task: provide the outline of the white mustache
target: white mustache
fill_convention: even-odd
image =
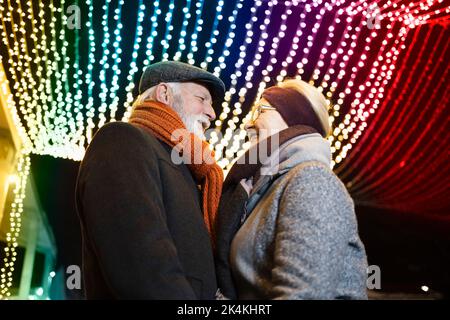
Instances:
[[[208,118],[202,116],[201,119],[199,119],[195,120],[201,124],[203,129],[205,130],[209,128],[211,124]]]

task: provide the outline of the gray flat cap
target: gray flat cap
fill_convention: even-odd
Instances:
[[[174,61],[165,61],[149,65],[144,71],[140,80],[139,89],[139,94],[142,94],[146,90],[162,82],[194,82],[205,86],[209,91],[212,97],[213,103],[213,107],[217,116],[220,114],[221,106],[224,97],[225,87],[224,83],[217,77],[211,73],[192,65],[186,63]]]

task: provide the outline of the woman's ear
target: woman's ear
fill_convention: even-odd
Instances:
[[[167,105],[172,106],[174,101],[174,94],[172,89],[169,84],[165,83],[161,83],[157,85],[155,92],[155,100],[159,102],[163,103]]]

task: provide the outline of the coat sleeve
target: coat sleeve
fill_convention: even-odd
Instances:
[[[270,296],[275,299],[332,299],[330,288],[335,289],[338,283],[340,259],[342,260],[347,243],[345,234],[347,219],[342,211],[349,210],[353,213],[353,209],[344,205],[346,200],[332,173],[321,167],[308,167],[302,169],[300,173],[292,177],[287,184],[280,200],[276,228],[274,255],[274,266],[272,270],[272,278],[274,285]]]
[[[167,226],[159,175],[158,162],[151,145],[140,130],[128,124],[114,123],[105,126],[97,133],[89,147],[80,169],[79,182],[77,193],[82,212],[81,216],[90,242],[93,246],[104,277],[119,299],[195,299],[196,297],[192,288],[186,278],[178,258],[176,249]]]

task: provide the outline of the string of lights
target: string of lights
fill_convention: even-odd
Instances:
[[[167,50],[169,47],[170,41],[172,38],[171,32],[174,28],[172,24],[173,17],[174,13],[175,3],[174,5],[174,0],[171,0],[171,1],[169,5],[169,9],[167,13],[165,18],[166,26],[164,37],[161,43],[163,49],[162,52],[162,60],[168,60],[169,54],[168,55]]]
[[[74,111],[76,123],[75,145],[74,146],[76,150],[75,153],[77,158],[81,158],[84,154],[84,150],[85,138],[83,133],[85,130],[84,119],[82,111],[83,107],[81,102],[83,97],[83,92],[82,88],[83,82],[83,71],[80,65],[79,43],[80,43],[79,29],[75,27],[75,38],[74,42],[75,60],[73,66],[73,89],[75,93],[74,102]],[[78,0],[76,0],[75,5],[78,6]]]
[[[217,36],[219,35],[219,31],[217,28],[219,23],[223,18],[222,12],[224,5],[224,0],[219,0],[215,11],[215,16],[210,35],[210,39],[206,42],[205,47],[207,49],[206,54],[204,60],[200,65],[203,69],[207,69],[208,63],[212,62],[212,56],[214,52],[213,46],[217,43]]]
[[[93,92],[95,85],[95,81],[93,78],[93,72],[94,66],[96,62],[95,55],[96,48],[95,47],[95,33],[93,27],[93,5],[92,0],[86,0],[86,4],[88,7],[88,21],[85,23],[88,28],[89,38],[89,62],[87,67],[88,71],[85,82],[88,88],[88,100],[85,111],[87,124],[86,131],[86,139],[88,143],[92,140],[92,134],[95,127],[93,120],[95,113]]]
[[[274,8],[277,4],[276,0],[274,3],[269,2],[269,7],[265,12],[266,16],[265,17],[264,24],[260,28],[261,32],[258,41],[257,54],[256,54],[252,63],[247,66],[244,78],[246,82],[244,86],[238,91],[238,102],[235,102],[232,107],[233,113],[233,117],[226,123],[228,124],[227,129],[231,129],[231,132],[235,131],[237,127],[236,125],[239,121],[239,116],[242,112],[241,106],[245,101],[248,90],[253,87],[252,80],[255,73],[254,70],[260,65],[262,57],[266,49],[266,44],[268,41],[269,35],[267,29],[268,22],[274,13]],[[229,140],[233,139],[234,140],[231,146],[225,152],[226,159],[232,159],[239,150],[241,146],[240,140],[245,137],[242,130],[236,134],[230,135],[230,139],[226,139],[221,141],[222,144],[229,145]],[[289,4],[285,7],[285,11],[282,16],[282,20],[279,33],[277,34],[282,35],[280,32],[285,24],[287,19],[287,13],[291,5]],[[272,43],[276,46],[279,41],[280,37],[275,36],[272,40]],[[232,162],[228,162],[227,166]],[[245,56],[241,57],[245,59]]]
[[[307,63],[309,54],[314,43],[314,40],[317,35],[318,28],[319,28],[323,19],[325,13],[325,9],[321,8],[317,16],[316,15],[317,20],[312,29],[311,28],[311,33],[312,34],[308,35],[306,45],[303,49],[303,56],[302,60],[298,63],[297,64],[298,71],[297,72],[298,76],[301,78],[304,72],[304,63]],[[312,8],[311,6],[307,6],[305,9],[307,13],[311,13],[313,9]]]
[[[32,152],[39,154],[52,154],[58,157],[71,158],[74,156],[70,147],[72,139],[67,127],[69,118],[72,124],[73,121],[70,113],[71,103],[71,96],[66,98],[66,91],[69,87],[62,84],[66,84],[67,74],[67,64],[69,60],[66,56],[66,52],[68,43],[65,39],[63,28],[63,23],[61,19],[63,17],[62,8],[56,8],[52,0],[50,4],[51,19],[50,25],[50,32],[52,36],[50,42],[50,51],[53,55],[51,66],[51,71],[55,76],[56,87],[54,89],[54,94],[57,98],[51,102],[50,110],[45,113],[45,122],[49,124],[47,131],[49,132],[46,136],[45,143],[41,143],[42,147]],[[57,38],[56,29],[61,32]],[[60,21],[57,17],[57,12],[59,12]],[[58,28],[58,21],[62,28]],[[31,126],[40,125],[32,123]],[[58,42],[61,48],[58,48]]]
[[[350,118],[348,130],[353,127],[355,129],[359,121],[360,124],[351,139],[346,139],[344,140],[351,140],[342,146],[342,152],[335,157],[335,162],[338,163],[346,156],[347,152],[351,147],[360,137],[367,126],[367,122],[366,121],[370,115],[375,113],[375,111],[378,107],[379,102],[383,97],[384,88],[391,79],[392,73],[396,66],[390,62],[394,59],[390,57],[396,57],[400,52],[397,48],[402,46],[405,40],[406,29],[402,28],[392,43],[393,44],[389,50],[388,44],[387,40],[383,40],[381,49],[382,51],[387,50],[386,55],[379,55],[377,59],[373,64],[368,82],[369,86],[371,85],[370,79],[375,79],[373,86],[374,91],[369,94],[374,97],[376,93],[377,99],[364,101],[358,105],[358,109],[355,108],[356,104],[353,102],[351,106],[350,114],[354,115]],[[357,99],[361,98],[361,93],[357,92],[355,96]],[[364,90],[366,86],[360,85],[358,90]],[[371,104],[370,108],[366,111],[366,107]],[[338,125],[342,128],[343,124]],[[380,62],[384,62],[382,66]],[[374,76],[379,72],[378,76]],[[336,137],[336,132],[334,134]]]
[[[62,67],[61,80],[64,85],[64,99],[61,101],[60,106],[57,110],[61,111],[58,121],[59,120],[61,124],[58,129],[57,141],[54,153],[59,154],[60,157],[77,158],[77,143],[79,139],[77,136],[77,127],[75,122],[75,118],[73,114],[74,104],[73,94],[70,86],[69,75],[78,72],[78,70],[74,69],[68,52],[69,44],[66,38],[67,17],[64,8],[66,7],[65,0],[61,0],[60,7],[56,9],[60,14],[60,19],[61,25],[59,39],[62,43],[61,49],[63,66]],[[77,41],[75,38],[75,44]]]
[[[245,101],[247,95],[247,91],[253,87],[252,80],[254,74],[254,70],[260,65],[266,43],[269,37],[267,30],[262,28],[258,44],[257,54],[256,54],[252,64],[247,67],[245,79],[246,83],[244,87],[239,91],[238,96],[239,94],[238,102],[235,102],[233,106],[233,119],[228,121],[228,128],[234,130],[237,128],[235,123],[239,121],[239,116],[242,112],[241,107]],[[249,142],[242,142],[245,140],[246,134],[243,127],[247,118],[246,118],[241,123],[240,130],[228,139],[222,140],[220,143],[228,145],[228,141],[233,137],[233,142],[230,148],[226,149],[225,156],[228,159],[232,159],[236,153],[240,155],[249,147]],[[276,36],[272,40],[272,45],[270,51],[269,63],[275,64],[275,56],[277,52],[276,48],[279,48],[278,44],[283,37],[284,39],[285,32],[287,27],[286,22],[288,18],[292,13],[291,6],[293,5],[289,2],[284,9],[284,12],[281,16],[281,21],[280,28]],[[231,160],[226,166],[226,170],[228,170],[232,164]],[[273,67],[269,65],[266,68],[267,71],[271,71]],[[222,158],[218,157],[219,161]]]
[[[230,48],[234,42],[236,25],[237,17],[239,12],[243,7],[243,0],[236,0],[234,9],[231,16],[227,19],[230,23],[226,34],[228,35],[226,40],[224,41],[224,45],[221,51],[222,55],[217,60],[219,64],[214,68],[214,75],[219,77],[221,73],[226,67],[225,60],[230,54]]]
[[[27,69],[26,70],[32,78],[33,89],[38,86],[42,89],[42,68],[40,62],[40,58],[37,53],[37,48],[31,50],[34,54],[34,58],[32,59],[30,53],[27,42],[20,40],[22,43],[22,55],[26,60]],[[45,96],[39,95],[37,89],[32,91],[33,102],[30,106],[29,112],[37,117],[35,122],[42,123],[43,119],[42,104],[45,104]],[[34,23],[32,11],[28,10],[27,14],[23,13],[21,2],[18,3],[17,12],[19,13],[20,21],[20,32],[22,35],[21,39],[26,39],[26,27],[24,18],[26,17]],[[36,77],[32,76],[32,60],[37,67]],[[34,40],[35,46],[37,41],[36,32],[33,32],[31,38]],[[30,9],[31,7],[29,3],[28,4]],[[11,12],[12,7],[9,7]],[[35,112],[32,111],[35,107]],[[38,138],[41,135],[37,134]],[[32,29],[36,30],[35,28]]]
[[[425,92],[429,93],[427,87],[432,85],[424,78],[416,79],[415,75],[418,70],[424,70],[419,67],[427,63],[428,57],[432,57],[436,52],[436,48],[425,60],[424,50],[425,46],[421,46],[419,53],[413,68],[409,74],[408,80],[404,83],[405,88],[412,84],[411,92],[415,93],[405,98],[407,99],[399,99],[395,101],[393,107],[401,110],[397,117],[393,118],[394,124],[390,123],[390,117],[384,120],[383,127],[385,123],[389,123],[394,126],[399,126],[401,122],[406,122],[411,121],[413,114],[405,109],[398,108],[398,102],[402,100],[408,105],[414,105],[414,101],[422,101]],[[361,176],[366,170],[357,175],[354,180],[354,187],[355,191],[364,193],[373,188],[375,188],[393,175],[396,169],[392,168],[383,173],[385,174],[375,182],[360,189],[360,184]],[[382,150],[390,150],[401,147],[406,141],[399,138],[401,132],[394,132],[383,144]],[[373,169],[371,172],[365,172],[364,180],[369,181],[376,175],[380,173],[380,167],[385,165],[394,157],[395,153],[391,153],[380,159],[379,164],[381,166]],[[429,102],[433,100],[433,96],[437,93],[436,87],[428,97],[428,103],[422,107],[419,113],[419,118],[423,118],[431,106]],[[407,159],[409,154],[416,149],[417,143],[408,146],[408,151],[405,153],[403,158]],[[434,75],[438,70],[439,63],[437,64],[429,74]],[[437,116],[442,107],[438,106],[433,113],[433,117]],[[429,41],[430,32],[428,32],[424,40],[425,43]],[[426,127],[421,134],[426,133],[431,127]],[[436,40],[437,44],[442,39],[442,35]],[[429,68],[427,66],[425,70]],[[396,142],[394,147],[394,141]]]
[[[163,13],[159,6],[159,1],[155,1],[153,4],[153,13],[150,19],[151,23],[151,27],[149,35],[147,38],[146,51],[145,53],[148,58],[143,61],[144,66],[142,67],[142,71],[144,71],[146,67],[154,61],[155,57],[153,53],[153,45],[155,41],[157,35],[158,21],[158,17]],[[126,100],[125,105],[126,110],[122,119],[122,121],[127,121],[131,113],[131,109],[133,98],[132,92],[135,86],[133,77],[129,76],[131,77],[126,79],[130,82],[127,87],[127,96]],[[136,56],[137,59],[137,53]]]
[[[27,133],[26,129],[23,125],[19,116],[19,113],[13,95],[10,91],[10,83],[5,73],[3,66],[3,59],[1,55],[0,56],[0,91],[6,98],[6,107],[10,114],[21,141],[22,143],[22,148],[24,153],[28,154],[32,151],[33,147],[32,143]]]
[[[199,34],[203,29],[203,25],[204,21],[202,18],[202,16],[205,0],[201,0],[195,4],[197,8],[195,12],[196,16],[196,20],[194,26],[193,32],[191,36],[190,51],[187,56],[189,65],[190,64],[195,64],[194,54],[198,51],[198,40]]]
[[[412,73],[410,73],[408,78],[402,83],[402,87],[407,88],[409,87],[410,83],[412,83],[413,79],[412,77]],[[374,139],[367,147],[365,150],[368,152],[372,151],[375,147],[375,143],[378,144],[379,139]],[[353,179],[353,188],[355,188],[360,178],[361,177],[357,176]],[[387,121],[383,121],[383,123],[381,126],[381,130],[384,130],[385,130],[388,123]],[[426,35],[425,36],[426,41],[429,38],[430,34],[428,31]],[[418,56],[421,56],[423,52],[423,47],[418,54]],[[357,164],[358,166],[359,162],[357,159],[355,162],[356,166]],[[375,134],[374,137],[377,137],[377,134]],[[416,64],[412,67],[415,68]],[[379,97],[380,100],[383,97]],[[402,96],[399,97],[402,98]],[[397,100],[398,101],[401,99]]]
[[[123,26],[121,21],[122,11],[122,7],[124,4],[124,0],[119,0],[119,4],[115,11],[114,19],[117,20],[116,26],[116,30],[114,31],[115,39],[113,43],[114,51],[112,57],[114,61],[112,68],[113,75],[111,84],[110,97],[113,101],[109,106],[110,112],[110,119],[115,119],[115,114],[118,108],[118,104],[119,100],[117,94],[119,88],[119,84],[118,82],[121,71],[118,67],[121,61],[122,48],[121,50],[120,45],[122,38],[121,33]],[[101,121],[99,125],[100,128],[103,124]],[[136,28],[136,34],[138,33],[137,26]],[[139,22],[139,16],[137,20]]]
[[[158,33],[157,34],[158,22],[158,18],[162,13],[162,11],[159,6],[159,1],[155,1],[154,4],[154,8],[153,15],[151,18],[152,25],[151,28],[150,33],[147,39],[147,46],[146,55],[149,59],[144,59],[144,66],[141,71],[143,71],[147,65],[151,64],[155,59],[155,55],[153,53],[153,45],[155,41],[155,39]]]
[[[235,152],[237,148],[240,144],[238,142],[244,138],[246,136],[242,134],[238,136],[240,137],[234,136],[236,139],[234,142],[232,147],[227,150],[225,154],[226,158],[230,158],[230,155],[234,155]],[[332,147],[334,152],[335,150],[340,148],[341,144],[341,141],[345,138],[349,138],[346,134],[342,136],[339,136],[339,139],[336,139],[335,146]],[[339,65],[343,68],[345,68],[347,62],[353,53],[353,50],[349,50],[349,54],[348,52],[344,57],[344,62]],[[231,140],[231,136],[226,134],[225,132],[225,136],[224,138],[221,142],[227,144],[227,140]],[[350,46],[352,48],[356,47],[356,43],[354,40],[356,39],[356,35],[352,35],[352,42]],[[353,86],[353,81],[350,81],[349,83],[348,81],[349,86],[346,91],[348,93],[352,92],[351,91],[351,87]],[[313,36],[309,36],[308,41],[309,39],[309,44],[311,47],[314,39]],[[239,105],[238,105],[233,108],[234,112],[234,114],[239,113],[238,108],[239,110]],[[339,115],[338,110],[338,106],[335,106],[334,116],[338,116]],[[337,80],[341,80],[343,78],[344,72],[340,72]],[[314,73],[315,77],[313,78],[318,78],[319,73],[321,72],[316,70]],[[347,145],[345,149],[344,150],[344,156],[346,155],[347,149],[348,151],[351,147]],[[352,80],[356,77],[356,73],[355,71],[352,75],[351,80]],[[361,25],[357,27],[356,28],[356,32],[360,32]],[[359,60],[359,67],[360,67],[364,66],[363,62]],[[242,95],[245,95],[245,88],[241,89]],[[211,142],[213,142],[213,143],[217,141],[214,135]],[[302,62],[296,65],[301,69],[302,67]],[[352,21],[351,17],[348,17],[346,21],[350,22]],[[363,55],[360,57],[364,60],[365,60],[367,56]],[[333,87],[336,87],[338,84],[338,82],[334,82]],[[366,51],[368,51],[370,47],[367,45],[365,48]],[[338,161],[342,160],[342,156],[338,156]],[[305,52],[304,53],[308,54],[309,50],[308,49],[303,51]],[[359,89],[364,90],[364,86],[360,86]],[[319,23],[316,23],[316,27],[320,26],[320,20]],[[371,35],[373,38],[376,34],[377,33],[372,33]],[[232,126],[229,121],[228,125],[229,124],[228,128],[232,127]],[[307,62],[306,58],[303,58],[303,62]],[[264,88],[264,85],[260,87],[260,91],[258,92],[262,92],[261,87]],[[339,129],[344,129],[343,124],[341,124],[341,128]],[[370,44],[371,40],[369,37],[368,44]],[[329,97],[332,95],[328,93],[327,96]],[[323,16],[324,12],[322,11],[321,13],[323,18]],[[335,132],[336,136],[339,132],[339,131]],[[345,47],[346,46],[346,42],[343,42]],[[347,30],[352,30],[352,28],[348,28]],[[221,148],[219,143],[219,152]],[[341,54],[345,51],[341,50]],[[242,153],[241,149],[238,153]],[[362,93],[357,93],[358,96]],[[244,144],[244,149],[246,146],[246,144]],[[342,95],[341,95],[341,97],[346,97]],[[244,124],[245,120],[245,118],[243,122]],[[242,128],[242,123],[241,125],[241,130]],[[334,88],[330,90],[334,91],[333,90]],[[302,70],[300,70],[301,74]],[[310,8],[309,11],[311,11]],[[359,21],[362,22],[362,20]],[[349,35],[348,38],[350,37]]]
[[[351,152],[348,158],[348,161],[354,162],[355,165],[359,165],[359,161],[364,161],[360,153],[361,144],[362,146],[365,142],[367,136],[373,136],[372,132],[378,121],[382,116],[385,109],[383,109],[377,113],[372,121],[373,125],[369,127],[366,134],[362,137],[362,141],[358,144],[352,153]],[[392,97],[391,93],[396,91],[400,83],[400,77],[398,75],[404,75],[407,68],[407,63],[401,64],[396,77],[392,83],[390,92],[386,98],[387,101],[391,101]],[[345,179],[347,178],[350,172],[349,170],[345,170],[346,166],[344,163],[343,165],[336,169],[336,171],[339,175],[341,177]],[[413,51],[413,46],[409,45],[404,55],[403,60],[408,61],[410,56]],[[412,43],[415,43],[417,40],[418,33],[413,33]],[[370,154],[371,150],[369,147],[366,154]],[[360,154],[355,160],[353,155]],[[357,141],[353,140],[351,141],[354,143]],[[376,70],[372,70],[375,72],[371,74],[376,73]],[[376,142],[376,139],[371,140]],[[403,86],[403,81],[401,85]],[[378,131],[379,133],[382,131]]]
[[[33,117],[30,111],[26,106],[27,104],[31,105],[32,98],[30,92],[32,89],[32,85],[27,82],[26,78],[27,72],[24,70],[19,47],[19,41],[17,41],[16,30],[20,29],[15,24],[12,18],[10,3],[8,1],[8,11],[5,17],[5,8],[0,3],[0,9],[2,25],[2,34],[3,42],[7,48],[9,56],[8,63],[12,65],[10,73],[11,74],[14,85],[13,89],[16,90],[15,96],[17,99],[19,108],[18,110],[26,122],[29,122]],[[35,128],[34,131],[27,133],[27,134],[32,142],[35,137]],[[8,33],[5,22],[10,22],[12,32]],[[12,48],[11,42],[14,44]]]
[[[225,98],[222,104],[223,108],[222,114],[219,116],[219,120],[216,120],[216,129],[220,129],[224,120],[226,120],[231,110],[229,106],[230,106],[231,97],[237,92],[236,87],[238,80],[242,75],[241,67],[244,65],[247,48],[254,40],[253,35],[254,33],[252,29],[253,24],[258,21],[257,12],[257,8],[263,4],[257,1],[251,9],[252,14],[251,19],[251,23],[246,23],[246,38],[244,44],[240,46],[239,57],[235,65],[235,71],[231,76],[231,87],[225,94]],[[233,136],[233,131],[235,128],[235,122],[239,121],[238,117],[233,117],[235,118],[227,122],[230,127],[226,128],[224,136],[216,146],[213,142],[215,137],[214,132],[212,134],[212,140],[210,140],[211,145],[214,147],[216,156],[218,163],[221,167],[226,167],[231,161],[227,158],[221,159],[223,149],[228,146],[229,140],[231,140]],[[277,1],[269,1],[267,5],[269,7],[264,10],[264,15],[263,22],[266,24],[261,24],[260,28],[261,30],[260,36],[258,42],[257,52],[259,53],[264,51],[264,47],[262,46],[262,38],[267,25],[275,3]],[[257,61],[261,57],[255,57]]]
[[[262,6],[262,1],[256,1],[254,6],[250,9],[251,13],[250,22],[245,25],[246,31],[246,37],[243,45],[239,46],[239,58],[235,65],[235,72],[230,76],[231,80],[231,86],[229,90],[225,93],[225,100],[222,104],[223,109],[221,114],[219,115],[219,119],[215,121],[216,129],[221,129],[223,121],[227,118],[227,116],[230,111],[229,104],[231,97],[236,91],[237,78],[243,74],[240,69],[244,63],[244,59],[248,45],[252,43],[253,39],[252,37],[254,32],[252,30],[253,24],[258,21],[258,17],[256,15],[258,8]],[[264,20],[267,20],[267,13],[265,11],[266,17]],[[209,142],[213,145],[215,144],[211,141]],[[270,1],[269,4],[273,4]],[[221,60],[219,57],[219,63]]]
[[[183,13],[183,20],[180,33],[178,49],[173,58],[173,60],[178,61],[179,61],[182,55],[182,52],[186,49],[186,45],[185,41],[187,34],[187,29],[189,21],[191,17],[190,11],[191,9],[191,5],[193,4],[192,0],[187,0],[186,4],[182,11]]]
[[[126,100],[124,104],[125,112],[123,118],[126,119],[129,117],[129,109],[133,100],[133,96],[132,92],[135,86],[134,81],[134,77],[136,73],[139,69],[136,63],[140,46],[142,40],[143,28],[142,24],[144,20],[145,14],[145,4],[143,4],[143,0],[139,0],[138,6],[139,10],[137,14],[138,17],[136,25],[136,32],[133,47],[133,51],[131,55],[132,59],[130,64],[130,68],[127,77],[128,84],[125,89],[127,93]],[[115,98],[118,102],[117,94]]]
[[[109,90],[109,86],[106,81],[106,77],[107,73],[110,68],[109,58],[111,51],[109,48],[110,40],[111,36],[109,32],[109,24],[108,20],[109,14],[109,9],[111,0],[106,0],[106,4],[103,6],[104,12],[102,19],[103,30],[104,34],[104,39],[102,45],[102,58],[99,62],[102,68],[99,75],[99,78],[101,82],[100,86],[101,90],[100,93],[101,103],[99,107],[98,118],[98,127],[100,127],[106,122],[106,118],[104,114],[106,112],[108,104],[107,103],[108,94]],[[117,21],[116,25],[116,29],[114,33],[115,37],[114,43],[120,39],[120,23],[118,14],[120,13],[120,9],[123,2],[119,0],[119,6],[115,12],[113,18]]]
[[[415,30],[403,58],[396,63],[401,65],[398,71],[387,96],[382,103],[367,131],[350,156],[337,171],[341,178],[348,181],[347,185],[354,196],[358,199],[362,199],[368,204],[415,212],[438,210],[449,202],[444,195],[447,187],[441,176],[449,172],[446,156],[442,157],[442,152],[448,144],[448,138],[445,131],[449,119],[445,115],[445,106],[449,99],[448,84],[445,80],[437,83],[430,82],[429,79],[449,79],[448,70],[445,66],[445,57],[449,51],[448,43],[444,34],[438,33],[437,37],[432,36],[443,27],[435,26]],[[401,126],[408,123],[406,131],[398,130],[385,137],[389,129],[397,125]],[[405,113],[403,105],[410,105]],[[421,48],[434,48],[430,52]],[[424,77],[417,76],[424,73],[428,76]]]
[[[9,214],[9,230],[6,234],[6,245],[4,248],[4,253],[3,266],[0,270],[0,299],[8,298],[11,295],[10,288],[13,282],[13,276],[14,268],[17,258],[16,248],[18,247],[18,239],[21,228],[21,217],[24,209],[23,205],[23,201],[25,197],[25,190],[30,168],[30,157],[26,154],[22,153],[18,161],[17,170],[18,176],[8,182],[11,184],[15,184],[13,191],[14,197]]]

